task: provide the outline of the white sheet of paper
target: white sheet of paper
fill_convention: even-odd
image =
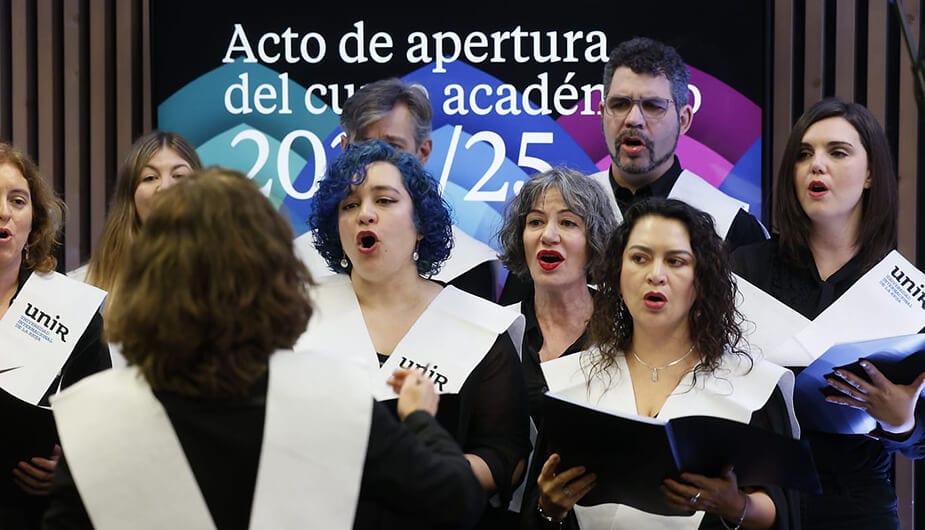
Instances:
[[[806,366],[836,343],[864,341],[919,332],[925,325],[925,274],[894,250],[864,275],[843,295],[813,320],[809,321],[785,305],[740,277],[735,276],[743,299],[737,300],[739,309],[751,323],[746,323],[746,337],[751,345],[759,349],[768,360],[784,366]]]
[[[752,353],[782,366],[805,366],[814,359],[793,337],[808,326],[811,321],[738,275],[734,275],[739,292],[737,299],[737,307],[747,320],[743,326],[743,331]]]
[[[858,280],[848,291],[797,334],[796,338],[815,359],[836,343],[854,342],[915,333],[919,332],[925,325],[925,274],[894,250]]]
[[[31,404],[38,404],[63,365],[105,297],[105,291],[55,272],[42,274],[34,272],[23,286],[13,303],[0,321],[0,343],[4,346],[0,358],[0,386],[9,393]]]

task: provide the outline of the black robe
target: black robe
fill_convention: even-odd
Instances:
[[[47,406],[50,396],[57,392],[59,387],[65,388],[87,376],[100,371],[111,368],[111,359],[107,343],[102,340],[103,320],[97,311],[75,345],[57,377],[49,386],[40,403]],[[40,527],[41,517],[48,504],[48,497],[30,495],[22,491],[14,482],[11,468],[5,471],[5,477],[0,480],[0,528],[5,530],[36,529]],[[12,418],[19,418],[35,414],[35,407],[24,402],[0,389],[0,410],[7,420],[4,424],[10,424]],[[48,451],[32,456],[47,456],[51,454],[55,444],[59,443],[56,434],[51,434],[44,443]],[[11,302],[15,299],[25,283],[31,275],[31,271],[24,268],[20,271],[17,290]],[[16,458],[4,457],[2,461],[7,462]]]
[[[898,503],[893,480],[894,455],[897,451],[912,459],[925,456],[925,424],[922,405],[916,407],[916,428],[908,439],[898,442],[883,438],[877,440],[864,435],[844,435],[804,431],[803,438],[809,441],[823,488],[822,495],[804,495],[802,501],[803,529],[876,530],[899,529]],[[811,254],[807,252],[802,258],[799,266],[790,265],[782,258],[776,236],[767,241],[740,248],[732,253],[734,272],[787,305],[807,318],[812,320],[839,298],[865,273],[857,255],[823,282],[820,277]]]

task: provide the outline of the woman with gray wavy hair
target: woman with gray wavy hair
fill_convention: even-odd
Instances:
[[[519,305],[526,320],[522,358],[527,384],[531,416],[537,429],[542,421],[542,396],[548,388],[539,363],[577,352],[588,347],[586,329],[593,310],[590,282],[594,282],[594,273],[605,260],[605,249],[610,235],[616,227],[615,217],[605,192],[597,182],[578,171],[563,167],[554,167],[530,178],[518,194],[506,206],[503,225],[498,235],[501,251],[500,258],[509,271],[531,287],[530,292]]]

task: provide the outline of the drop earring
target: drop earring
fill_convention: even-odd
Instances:
[[[340,261],[339,263],[342,269],[346,270],[348,268],[349,264],[349,263],[345,255],[344,255]]]
[[[616,316],[616,330],[619,340],[629,340],[632,335],[632,318],[621,294],[618,296]]]

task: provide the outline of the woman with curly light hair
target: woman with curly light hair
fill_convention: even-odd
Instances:
[[[65,207],[29,156],[8,144],[0,142],[0,319],[4,316],[28,280],[35,274],[43,276],[56,270],[57,262],[54,253],[58,245]],[[37,529],[39,525],[60,453],[56,436],[35,432],[23,433],[26,438],[31,438],[30,447],[42,447],[43,453],[24,455],[16,451],[20,433],[7,433],[6,453],[0,454],[0,461],[15,467],[0,480],[0,529]],[[111,367],[108,345],[101,339],[102,319],[95,311],[88,325],[74,345],[54,379],[37,383],[48,387],[38,405],[47,406],[50,396],[86,376]],[[15,430],[30,431],[23,418],[33,418],[40,414],[39,407],[21,400],[4,390],[0,390],[0,411]],[[0,343],[0,352],[7,352],[11,346]]]
[[[498,236],[501,249],[500,259],[509,272],[530,286],[528,295],[518,306],[526,320],[522,355],[532,418],[537,429],[542,423],[542,397],[548,386],[542,372],[541,363],[589,348],[588,326],[594,307],[592,297],[593,274],[607,264],[606,245],[616,225],[616,219],[605,191],[597,182],[580,172],[563,167],[555,167],[531,177],[516,196],[509,201],[504,210],[504,221]]]

